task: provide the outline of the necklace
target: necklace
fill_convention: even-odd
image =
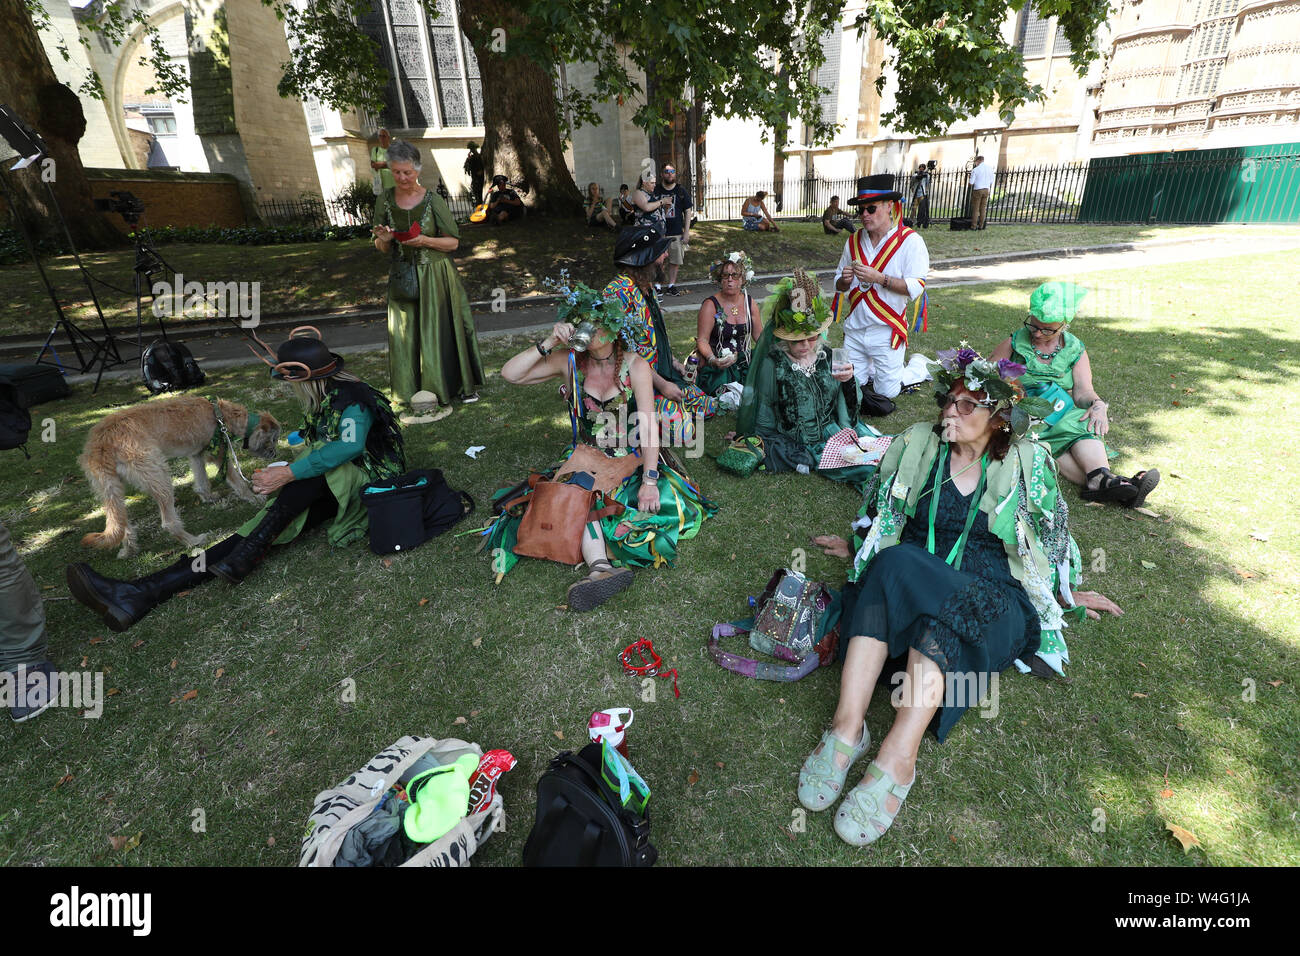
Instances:
[[[597,357],[589,352],[588,353],[588,357],[593,361],[600,363],[608,363],[613,361],[615,357],[615,354],[612,350],[610,354],[603,358]]]
[[[1049,353],[1045,353],[1030,345],[1035,355],[1039,360],[1045,363],[1050,363],[1055,356],[1060,351],[1063,346],[1063,340],[1056,348]]]
[[[740,305],[731,306],[723,303],[727,313],[732,316],[736,316],[740,314],[741,309]],[[721,303],[724,301],[720,295],[717,300]]]

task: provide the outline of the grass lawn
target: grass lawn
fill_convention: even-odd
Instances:
[[[1293,504],[1300,339],[1290,307],[1300,270],[1292,254],[1215,261],[1216,274],[1255,276],[1248,309],[1210,309],[1202,271],[1194,262],[1083,278],[1113,307],[1075,327],[1089,346],[1099,391],[1112,405],[1120,469],[1158,465],[1165,477],[1148,504],[1160,517],[1085,505],[1070,490],[1073,532],[1095,570],[1084,584],[1115,598],[1127,614],[1071,629],[1069,681],[1004,674],[994,720],[970,711],[945,744],[923,743],[917,784],[890,834],[869,850],[840,843],[826,813],[797,826],[796,772],[833,712],[839,670],[822,670],[794,685],[750,681],[717,668],[704,649],[711,624],[745,615],[746,599],[815,532],[843,532],[859,503],[852,490],[812,476],[727,477],[706,457],[693,463],[693,475],[722,508],[670,569],[639,572],[631,589],[587,616],[556,609],[577,573],[553,564],[525,560],[497,587],[473,536],[440,538],[387,564],[363,549],[332,551],[319,533],[273,556],[237,590],[216,581],[172,600],[126,634],[113,635],[66,595],[63,566],[86,558],[108,575],[135,576],[165,565],[182,552],[159,528],[153,503],[137,495],[129,505],[144,551],[132,561],[81,550],[77,541],[104,521],[75,463],[88,428],[112,406],[142,400],[142,390],[119,382],[35,410],[56,423],[57,441],[32,443],[32,462],[9,452],[0,475],[0,513],[45,593],[54,660],[63,668],[102,670],[113,693],[98,721],[55,709],[27,724],[0,726],[0,864],[293,864],[312,799],[404,733],[456,736],[513,751],[520,763],[502,782],[510,828],[484,845],[475,862],[516,864],[532,821],[536,780],[555,751],[580,746],[593,708],[635,706],[630,755],[654,790],[652,835],[664,864],[1298,865],[1300,706],[1300,552]],[[555,457],[570,433],[553,385],[512,389],[494,375],[478,403],[435,425],[407,429],[411,465],[435,465],[479,500]],[[986,352],[1021,320],[1032,282],[939,289],[931,298],[931,331],[913,343],[929,355],[964,338]],[[616,663],[619,649],[646,635],[680,673],[681,700],[660,680],[652,702]],[[212,374],[210,390],[293,419],[287,394],[254,368]],[[178,503],[189,531],[231,532],[252,510],[234,498],[202,506],[177,461]],[[890,431],[935,414],[925,393],[903,397]],[[809,574],[842,582],[844,563],[810,550]],[[874,738],[883,737],[892,713],[882,691],[867,716]],[[383,354],[349,360],[377,385],[386,378]],[[492,369],[527,342],[484,342]],[[1190,829],[1203,845],[1185,856],[1165,825]],[[710,422],[705,445],[716,454],[733,419]],[[108,837],[141,833],[138,848],[115,851]],[[687,320],[670,325],[679,350],[692,333]],[[342,681],[355,679],[356,702],[342,701]],[[476,461],[463,454],[474,443],[488,446]],[[194,832],[196,809],[204,810],[206,832]]]
[[[264,246],[181,244],[160,247],[160,254],[189,282],[259,281],[262,314],[384,305],[387,264],[367,240]],[[606,281],[613,233],[575,225],[535,221],[504,229],[465,226],[456,260],[471,301],[488,300],[499,287],[512,297],[543,293],[542,280],[563,268],[592,285]],[[936,227],[923,232],[933,260],[1033,249],[1072,247],[1175,236],[1295,235],[1296,228],[1265,226],[1162,226],[1070,225],[994,226],[983,232],[955,232]],[[787,223],[778,234],[745,233],[737,222],[703,223],[694,231],[683,278],[700,278],[709,263],[724,251],[742,247],[750,253],[760,271],[785,270],[802,263],[835,266],[844,240],[823,234],[820,224]],[[0,287],[7,292],[0,304],[0,335],[47,332],[53,323],[53,307],[30,262],[0,267]],[[134,327],[135,303],[132,288],[134,252],[129,250],[83,255],[88,271],[127,293],[96,284],[96,294],[110,324]],[[47,268],[71,318],[85,321],[95,314],[71,256],[47,262]]]

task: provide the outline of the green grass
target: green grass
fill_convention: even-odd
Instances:
[[[259,281],[262,314],[383,306],[388,265],[367,240],[264,246],[177,244],[159,248],[165,260],[189,282]],[[529,221],[503,230],[464,226],[456,263],[471,300],[488,300],[499,287],[511,298],[543,293],[542,280],[564,268],[590,284],[607,280],[613,233],[591,229],[582,224]],[[1178,236],[1201,237],[1295,235],[1296,229],[1282,226],[1206,226],[1074,225],[994,226],[983,232],[954,232],[937,227],[924,231],[932,260],[1032,249],[1072,247]],[[724,251],[742,247],[750,253],[760,271],[781,271],[800,261],[834,267],[844,240],[823,234],[819,224],[787,223],[778,234],[745,233],[737,222],[702,223],[694,232],[682,279],[701,278],[710,262]],[[47,293],[29,262],[0,267],[0,285],[8,293],[0,304],[0,335],[48,333],[54,316]],[[84,254],[87,270],[127,293],[96,284],[96,294],[110,324],[134,327],[135,303],[132,291],[132,250]],[[71,318],[98,322],[72,256],[63,256],[45,264]]]
[[[532,820],[535,781],[554,752],[581,744],[590,710],[624,704],[637,708],[630,755],[653,788],[653,836],[664,864],[1297,865],[1300,749],[1300,574],[1293,494],[1300,343],[1290,305],[1300,270],[1289,253],[1215,261],[1215,274],[1254,276],[1247,306],[1216,308],[1196,262],[1082,278],[1109,307],[1075,327],[1089,345],[1099,391],[1111,403],[1121,469],[1157,465],[1166,477],[1148,503],[1161,517],[1084,505],[1069,491],[1074,533],[1087,557],[1106,561],[1084,584],[1114,597],[1127,614],[1071,629],[1069,682],[1004,674],[996,720],[968,713],[945,744],[923,743],[917,785],[888,837],[864,852],[839,842],[826,815],[808,815],[805,832],[793,832],[797,770],[834,709],[839,671],[828,668],[792,685],[746,681],[711,664],[704,647],[711,624],[745,615],[745,600],[815,532],[842,532],[859,502],[849,489],[811,476],[726,477],[706,458],[692,464],[693,475],[722,508],[668,570],[640,571],[631,590],[582,617],[556,609],[575,573],[557,565],[525,560],[497,587],[473,537],[441,537],[387,565],[363,549],[332,551],[318,533],[274,555],[237,590],[215,582],[173,600],[126,634],[113,635],[67,597],[62,567],[89,557],[77,541],[103,521],[74,462],[89,427],[111,406],[142,400],[141,390],[119,382],[35,410],[57,424],[57,442],[33,442],[31,463],[10,452],[0,477],[0,512],[46,595],[53,656],[61,667],[104,670],[112,695],[99,721],[56,709],[27,724],[0,727],[0,864],[293,864],[311,800],[404,733],[456,736],[511,750],[521,762],[502,782],[510,828],[484,845],[476,862],[516,864]],[[570,433],[552,385],[511,389],[493,374],[480,403],[407,433],[412,465],[437,466],[479,500],[555,457]],[[913,344],[928,355],[964,337],[986,352],[1021,318],[1032,282],[941,289],[932,295],[931,331]],[[88,558],[101,572],[128,577],[154,570],[182,553],[160,530],[152,503],[137,496],[129,505],[145,551],[128,562],[98,553]],[[663,680],[652,703],[617,665],[618,650],[645,635],[680,672],[681,700]],[[235,499],[204,507],[176,462],[179,506],[189,531],[231,532],[252,510]],[[254,368],[213,374],[210,390],[292,418],[288,397]],[[890,430],[933,415],[933,402],[923,394],[904,396]],[[843,580],[843,563],[810,550],[809,573],[833,583]],[[1185,856],[1164,827],[1170,822],[1194,831],[1204,846]],[[878,739],[891,718],[886,694],[877,693],[867,719]],[[484,353],[492,369],[526,342],[491,340]],[[361,374],[382,385],[385,359],[375,354],[354,361]],[[706,448],[716,454],[731,418],[709,423]],[[107,838],[143,831],[138,849],[114,852]],[[692,335],[688,319],[670,323],[677,349]],[[356,680],[356,703],[342,702],[340,681]],[[193,832],[194,809],[205,810],[206,833]],[[463,454],[471,443],[488,446],[476,462]]]

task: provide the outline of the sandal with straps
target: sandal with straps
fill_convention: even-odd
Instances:
[[[1136,508],[1143,506],[1148,495],[1158,485],[1161,476],[1157,469],[1153,468],[1138,472],[1127,480],[1137,488],[1137,496],[1129,503],[1127,507]]]
[[[866,751],[870,745],[870,735],[864,720],[860,742],[855,746],[844,741],[834,734],[833,730],[828,730],[823,734],[820,745],[805,761],[799,776],[798,797],[802,806],[814,812],[828,809],[840,793],[850,768]],[[833,757],[836,753],[845,755],[849,762],[841,769]]]
[[[1099,502],[1115,502],[1131,506],[1131,502],[1138,497],[1138,488],[1123,478],[1115,475],[1106,467],[1101,467],[1087,473],[1084,485],[1080,492],[1080,496],[1084,501]],[[1098,473],[1103,476],[1096,489],[1091,489],[1087,486]]]
[[[615,568],[608,560],[599,559],[590,563],[590,573],[582,580],[570,586],[566,596],[566,603],[571,611],[580,612],[589,611],[603,604],[610,598],[630,586],[633,579],[633,571],[627,567]]]
[[[891,826],[916,780],[915,774],[908,784],[900,784],[873,760],[868,768],[868,773],[876,775],[869,784],[860,784],[850,791],[841,804],[834,821],[834,828],[837,835],[850,844],[859,847],[869,845],[881,837]],[[886,808],[887,799],[891,794],[898,800],[898,807],[892,812]]]

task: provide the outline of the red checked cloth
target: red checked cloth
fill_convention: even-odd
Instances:
[[[852,429],[846,428],[833,435],[827,440],[818,466],[820,470],[860,465],[878,465],[893,439],[891,436],[861,437]]]

